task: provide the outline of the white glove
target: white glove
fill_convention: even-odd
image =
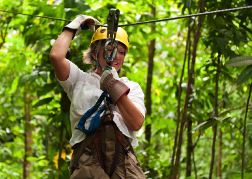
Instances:
[[[111,70],[104,70],[102,74],[100,82],[101,81],[102,82],[107,75],[112,74],[114,79],[119,80],[119,77],[117,72],[115,68],[113,66]]]
[[[82,15],[78,15],[75,19],[66,26],[63,28],[63,32],[65,28],[71,29],[76,31],[75,32],[75,33],[73,37],[76,35],[82,30],[90,29],[93,33],[95,30],[95,26],[93,25],[89,25],[92,24],[100,24],[100,22],[96,19],[90,16]]]
[[[109,96],[114,104],[116,105],[116,104],[121,97],[125,94],[127,95],[129,93],[130,89],[129,87],[124,84],[124,83],[119,80],[118,74],[115,68],[113,66],[111,70],[104,70],[100,80],[100,89],[109,94]]]

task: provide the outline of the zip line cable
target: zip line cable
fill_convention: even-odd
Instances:
[[[50,19],[64,21],[71,22],[71,20],[64,19],[51,17],[47,16],[41,16],[37,15],[27,14],[15,12],[8,11],[4,10],[0,10],[0,11],[10,13],[24,15],[35,17],[45,18]]]
[[[245,6],[247,7],[242,7],[226,9],[214,11],[212,11],[200,13],[188,15],[175,17],[169,18],[160,19],[147,21],[135,23],[120,25],[118,25],[118,27],[131,26],[135,25],[139,25],[143,24],[152,23],[164,21],[174,20],[178,19],[194,17],[206,15],[215,14],[226,12],[232,12],[247,9],[251,9],[252,7],[252,6]],[[47,16],[43,16],[27,14],[15,12],[8,11],[4,10],[0,10],[0,11],[10,13],[24,15],[36,17],[51,19],[55,20],[59,20],[64,21],[71,22],[71,20],[56,18]],[[91,24],[89,25],[93,25],[107,27],[107,25]]]
[[[218,10],[216,11],[212,11],[200,13],[188,15],[175,17],[171,18],[167,18],[155,20],[146,21],[142,22],[135,23],[122,25],[118,25],[118,27],[128,26],[144,24],[148,23],[152,23],[156,22],[165,21],[174,20],[178,19],[187,18],[206,15],[212,14],[216,14],[226,12],[230,12],[242,10],[247,9],[251,9],[252,7],[252,6],[245,6],[247,7],[241,7],[228,9]]]

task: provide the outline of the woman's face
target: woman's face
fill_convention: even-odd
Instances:
[[[111,66],[115,68],[117,72],[122,67],[126,53],[126,49],[125,49],[124,45],[123,45],[120,43],[118,43],[118,48],[117,53],[114,60],[111,65]],[[102,68],[102,69],[107,65],[106,61],[103,57],[103,54],[104,48],[101,48],[98,54],[97,58],[99,61],[100,65]],[[107,47],[108,51],[108,55],[110,56],[113,50],[113,46],[112,45],[108,45]],[[101,77],[102,72],[98,69],[97,70],[97,75],[98,73]]]

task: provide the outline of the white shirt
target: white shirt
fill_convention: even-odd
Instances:
[[[100,88],[100,76],[94,72],[90,73],[86,73],[79,69],[76,65],[70,61],[70,73],[68,79],[64,81],[59,81],[61,85],[64,89],[68,96],[71,102],[70,112],[70,116],[72,136],[69,143],[73,146],[73,145],[80,142],[85,139],[86,135],[82,132],[80,130],[76,129],[80,119],[85,114],[87,110],[94,106],[94,105],[100,96],[103,92]],[[145,118],[146,110],[144,104],[144,94],[141,88],[136,82],[130,81],[125,77],[123,77],[119,80],[130,88],[130,91],[127,96],[139,110]],[[111,104],[114,116],[113,120],[119,129],[125,136],[129,137],[132,146],[138,146],[138,141],[135,136],[136,132],[128,128],[124,122],[119,110],[117,106],[112,105]],[[97,113],[97,111],[85,122],[85,128],[88,129],[91,121],[91,117]]]

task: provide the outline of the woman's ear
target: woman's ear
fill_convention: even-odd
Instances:
[[[97,60],[96,59],[96,56],[93,52],[92,55],[93,59]]]

